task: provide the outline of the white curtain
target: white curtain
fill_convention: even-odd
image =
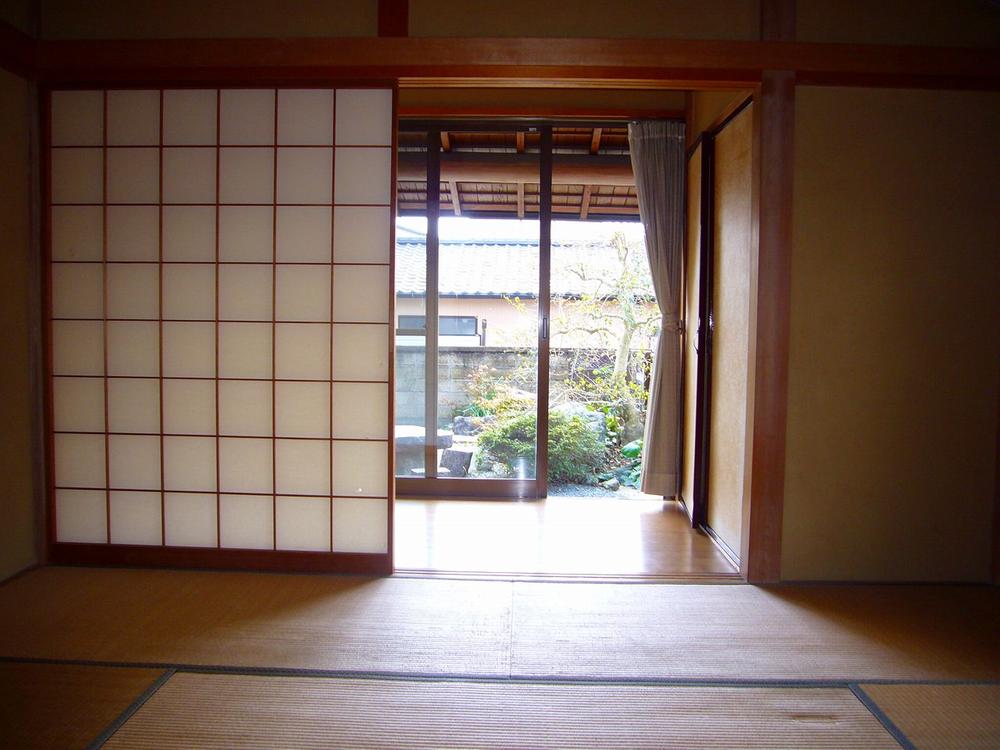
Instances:
[[[661,331],[656,343],[644,435],[641,489],[645,493],[670,497],[677,495],[679,468],[680,367],[680,332],[678,319],[682,268],[684,160],[684,124],[680,122],[642,121],[629,124],[629,143],[641,217],[656,300],[661,313]]]

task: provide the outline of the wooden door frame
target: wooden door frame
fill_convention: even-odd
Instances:
[[[742,572],[753,583],[779,580],[787,401],[791,239],[791,202],[795,84],[1000,90],[1000,54],[992,50],[775,42],[725,42],[692,40],[460,39],[373,38],[369,39],[38,40],[0,22],[0,37],[5,43],[0,65],[30,80],[61,87],[134,86],[139,82],[148,87],[260,85],[271,87],[289,82],[318,85],[336,81],[405,87],[436,86],[588,87],[702,90],[756,87],[760,104],[755,117],[755,139],[764,168],[755,173],[756,285],[754,347],[755,374],[751,449],[753,479],[750,488]],[[44,434],[45,416],[36,414],[36,432]]]

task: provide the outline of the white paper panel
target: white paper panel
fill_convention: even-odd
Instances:
[[[312,551],[328,551],[330,547],[330,501],[326,498],[278,497],[276,499],[276,535],[277,549]]]
[[[168,320],[213,320],[215,316],[215,295],[216,289],[215,266],[203,264],[164,264],[163,269],[163,319]]]
[[[157,492],[133,492],[111,491],[110,496],[110,540],[112,544],[161,545],[162,537],[161,524],[162,520],[161,509],[161,495]]]
[[[333,121],[334,91],[325,89],[303,90],[290,89],[278,91],[278,143],[285,145],[330,145],[333,141]]]
[[[215,434],[215,382],[208,380],[178,380],[168,379],[163,381],[163,410],[164,432],[170,434]]]
[[[387,207],[349,206],[337,206],[334,210],[334,261],[342,263],[389,263],[391,210]]]
[[[387,148],[345,148],[337,147],[336,152],[335,199],[336,204],[369,204],[388,205],[391,197],[391,150]]]
[[[275,386],[276,404],[275,422],[277,435],[284,437],[330,437],[330,384],[324,383],[276,382]]]
[[[158,324],[154,322],[127,322],[115,321],[107,323],[107,350],[108,375],[142,376],[153,377],[159,376],[159,343]]]
[[[103,323],[86,321],[52,321],[53,373],[57,375],[104,375],[104,360]]]
[[[217,496],[213,494],[175,493],[164,493],[165,542],[168,546],[215,547],[217,540]]]
[[[371,553],[387,553],[388,500],[378,498],[348,498],[334,497],[333,502],[333,551],[338,552]]]
[[[51,194],[53,203],[72,203],[95,204],[102,202],[103,192],[103,151],[98,148],[61,148],[50,151],[51,163]]]
[[[213,90],[165,90],[163,97],[163,142],[167,145],[215,145],[217,124],[216,119],[217,91]]]
[[[333,314],[335,321],[384,322],[389,321],[389,268],[384,266],[358,266],[342,265],[334,267],[334,282],[333,286],[334,302]]]
[[[110,487],[128,489],[160,489],[160,438],[156,436],[128,435],[110,435],[108,447],[109,453]]]
[[[216,441],[214,437],[165,436],[163,440],[164,462],[164,487],[168,490],[216,491]]]
[[[75,487],[96,488],[105,487],[105,439],[103,435],[61,434],[54,434],[55,471],[55,484],[59,487]]]
[[[333,177],[333,148],[278,148],[278,204],[328,204],[332,201]]]
[[[271,340],[272,331],[270,323],[222,323],[218,324],[220,347],[219,357],[220,378],[271,378],[272,347]]]
[[[160,382],[158,379],[132,378],[110,378],[107,385],[108,401],[108,422],[109,432],[134,433],[159,433]]]
[[[274,90],[221,90],[221,144],[269,145],[274,143],[274,125],[275,113]]]
[[[220,260],[224,262],[272,262],[274,253],[273,227],[273,211],[272,207],[254,206],[221,206],[220,211],[220,227],[219,248]]]
[[[211,323],[187,322],[163,322],[163,359],[164,377],[215,377],[215,325]]]
[[[157,148],[119,148],[108,150],[107,155],[108,183],[108,203],[155,203],[159,201],[159,154]]]
[[[281,493],[315,495],[330,495],[330,442],[323,440],[300,440],[278,439],[275,446],[277,492]]]
[[[328,263],[331,259],[331,211],[330,207],[298,206],[282,206],[277,209],[276,255],[279,262],[315,262]]]
[[[242,438],[221,438],[219,442],[220,464],[220,489],[224,492],[272,492],[272,441],[268,439]]]
[[[334,324],[332,337],[334,350],[333,367],[333,379],[338,380],[388,380],[388,326],[363,324],[359,325],[343,324]]]
[[[118,319],[157,319],[159,315],[158,305],[159,289],[159,267],[155,264],[135,263],[127,264],[111,263],[106,266],[108,279],[108,304],[107,317]]]
[[[273,498],[269,496],[231,495],[220,495],[221,544],[222,548],[273,549]]]
[[[274,190],[273,180],[274,158],[273,148],[222,148],[220,156],[220,202],[230,204],[249,204],[272,203]]]
[[[215,208],[198,206],[165,206],[163,210],[163,259],[168,262],[189,261],[198,261],[211,262],[215,260]]]
[[[344,496],[387,496],[387,442],[333,441],[333,494]]]
[[[212,148],[166,148],[163,152],[163,199],[164,203],[197,203],[214,204],[216,200],[216,150]]]
[[[53,419],[55,431],[104,432],[104,380],[100,378],[63,378],[55,377],[53,381]]]
[[[372,383],[334,383],[332,387],[333,409],[333,424],[334,438],[344,438],[386,439],[388,434],[388,385]]]
[[[79,261],[84,260],[101,261],[103,257],[103,209],[98,206],[54,206],[51,211],[51,222],[50,226],[52,255],[53,261],[68,260]]]
[[[328,379],[330,371],[330,326],[326,324],[307,324],[279,323],[276,327],[276,344],[275,348],[276,368],[275,376],[279,379]]]
[[[331,310],[330,299],[330,266],[278,265],[276,269],[277,282],[276,307],[276,319],[280,321],[306,321],[329,322]]]
[[[107,208],[108,236],[108,261],[142,261],[157,262],[159,257],[159,209],[155,206],[132,207],[128,206],[112,206]]]
[[[107,92],[107,141],[109,145],[126,145],[149,146],[159,145],[160,115],[159,91],[147,90],[112,90]]]
[[[336,132],[336,145],[392,145],[392,90],[339,89],[337,93]]]
[[[70,490],[60,489],[55,492],[56,510],[56,537],[58,542],[91,543],[105,543],[107,539],[107,521],[106,510],[107,497],[104,490]]]
[[[244,381],[224,381],[219,381],[220,435],[270,436],[272,432],[272,384],[268,382]]]
[[[222,264],[219,268],[219,319],[233,320],[270,321],[272,317],[272,289],[274,269],[272,265],[263,265]]]
[[[52,305],[52,313],[54,318],[70,318],[101,319],[103,315],[103,266],[97,263],[54,263],[52,267],[51,283]]]
[[[103,125],[104,95],[102,91],[54,91],[51,96],[51,114],[50,129],[52,146],[100,146],[103,142]]]

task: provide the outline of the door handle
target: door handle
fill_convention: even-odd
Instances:
[[[541,338],[543,341],[548,339],[549,333],[549,320],[548,316],[543,316],[541,322]]]

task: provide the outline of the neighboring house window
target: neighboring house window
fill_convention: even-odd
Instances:
[[[439,336],[478,336],[478,322],[476,316],[439,316]],[[400,315],[398,325],[399,329],[408,330],[426,329],[425,316],[411,315]]]

